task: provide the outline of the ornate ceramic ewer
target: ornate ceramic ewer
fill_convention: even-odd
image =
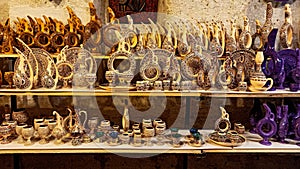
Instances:
[[[265,102],[263,105],[263,106],[265,110],[265,116],[263,119],[259,120],[256,126],[256,130],[259,135],[264,139],[260,141],[260,143],[269,147],[272,143],[268,140],[277,133],[277,125],[275,121],[275,116],[271,111],[271,110]]]
[[[259,20],[255,20],[256,24],[256,30],[255,34],[252,35],[252,44],[251,48],[256,51],[259,51],[263,49],[264,45],[261,33],[261,25]]]
[[[244,27],[242,32],[239,37],[238,45],[240,49],[250,49],[250,48],[252,44],[252,37],[250,33],[249,22],[249,20],[247,16],[244,16]]]
[[[53,143],[58,144],[62,144],[62,142],[63,144],[62,139],[66,132],[64,128],[63,119],[63,117],[59,115],[59,113],[55,111],[53,111],[53,115],[57,116],[56,117],[56,125],[54,129],[53,129],[51,134],[55,137],[55,142]]]
[[[252,91],[265,91],[271,88],[273,84],[273,79],[269,78],[266,78],[266,77],[262,71],[261,69],[261,65],[264,59],[263,52],[258,51],[255,60],[256,64],[256,68],[257,68],[256,72],[252,74],[250,78],[250,82],[251,86],[249,86],[249,90]],[[267,84],[268,80],[270,83],[268,87],[263,87]]]
[[[63,119],[63,125],[67,133],[65,136],[65,137],[69,137],[71,133],[80,133],[80,134],[84,133],[85,129],[85,124],[87,120],[87,112],[83,110],[75,110],[75,112],[74,112],[69,108],[67,108],[69,115]],[[84,120],[82,124],[81,120],[81,117],[83,113],[84,115]]]
[[[276,37],[278,30],[279,29],[273,29],[270,33],[268,37],[268,41],[263,52],[264,58],[263,62],[262,63],[262,70],[264,74],[268,77],[272,78],[274,82],[274,84],[271,90],[280,89],[284,89],[283,85],[283,81],[284,83],[286,77],[285,70],[284,71],[285,67],[284,58],[280,57],[278,53],[275,50],[275,45]]]
[[[280,29],[280,43],[283,49],[284,48],[290,48],[292,47],[293,37],[293,33],[292,18],[291,9],[289,4],[286,4],[284,10],[284,14],[285,20],[283,24]]]
[[[21,89],[30,89],[37,85],[37,79],[38,73],[34,74],[34,68],[31,61],[30,60],[26,55],[16,48],[14,48],[19,55],[19,57],[15,64],[14,68],[15,68],[13,79],[16,88]],[[32,56],[30,57],[34,58],[36,57]],[[28,55],[32,55],[32,52],[31,54]],[[38,66],[37,64],[34,65]],[[35,70],[37,70],[36,68]],[[36,63],[36,60],[35,61]]]
[[[87,45],[88,47],[93,49],[97,48],[98,45],[100,45],[102,37],[101,31],[102,23],[101,19],[97,16],[96,9],[93,3],[91,2],[89,3],[90,13],[90,20],[85,27],[85,37],[87,40]]]
[[[272,3],[270,2],[267,3],[266,14],[266,19],[264,24],[262,28],[261,27],[261,32],[263,43],[264,45],[267,41],[268,43],[268,36],[272,29],[273,28],[272,23],[273,10]]]
[[[85,50],[83,47],[83,45],[81,45],[80,49],[79,49],[76,62],[75,61],[74,66],[73,83],[73,87],[77,87],[82,88],[82,87],[87,88],[85,87],[92,88],[93,88],[93,85],[96,80],[96,64],[95,60],[89,51]]]

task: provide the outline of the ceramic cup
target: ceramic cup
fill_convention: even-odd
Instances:
[[[163,86],[162,81],[155,81],[154,84],[153,89],[156,90],[162,90],[163,88]]]
[[[181,84],[181,90],[191,90],[192,84],[192,82],[190,81],[182,81]]]
[[[163,90],[170,90],[171,84],[170,80],[163,80],[162,84],[163,82]]]
[[[144,91],[145,89],[145,85],[143,81],[136,81],[136,87],[137,91]]]
[[[246,91],[247,89],[247,82],[239,82],[238,86],[238,90],[241,91]]]
[[[176,81],[172,81],[171,86],[171,90],[176,90],[174,91],[180,90],[180,82]]]

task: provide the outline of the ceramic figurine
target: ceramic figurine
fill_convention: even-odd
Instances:
[[[280,38],[280,43],[282,48],[290,48],[292,47],[293,37],[293,33],[292,18],[291,9],[289,4],[286,4],[284,8],[284,14],[285,20],[282,26],[281,26],[279,34]]]
[[[282,108],[282,117],[278,125],[279,125],[278,128],[278,135],[280,140],[278,140],[282,143],[286,143],[285,138],[287,137],[289,125],[288,116],[288,105],[283,105]]]
[[[238,45],[240,49],[250,49],[250,48],[252,44],[252,39],[249,26],[249,20],[247,16],[244,16],[244,27],[241,34],[240,34],[238,42]]]
[[[283,89],[284,88],[283,83],[285,79],[284,62],[285,61],[281,58],[280,58],[278,54],[275,50],[275,45],[276,35],[278,31],[278,29],[273,29],[270,33],[268,37],[268,42],[263,53],[264,55],[264,60],[262,64],[262,70],[266,76],[266,77],[271,78],[272,78],[274,82],[274,86],[271,90],[279,89]]]
[[[275,121],[275,116],[271,111],[271,110],[265,102],[263,105],[263,106],[265,110],[265,116],[263,119],[259,120],[256,126],[256,130],[259,135],[264,139],[260,141],[260,143],[269,147],[272,143],[268,140],[277,133],[277,125]],[[267,131],[265,131],[267,130],[263,127],[267,125],[268,126]]]

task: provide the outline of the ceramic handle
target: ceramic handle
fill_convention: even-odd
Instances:
[[[272,88],[273,84],[273,79],[271,78],[267,78],[267,81],[266,82],[270,81],[270,85],[265,89],[268,90],[271,88]]]

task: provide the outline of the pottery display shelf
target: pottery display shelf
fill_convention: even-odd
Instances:
[[[141,153],[145,154],[150,153],[190,153],[194,154],[209,153],[249,153],[253,152],[270,153],[300,153],[300,147],[296,145],[297,142],[293,140],[287,140],[290,144],[284,144],[277,142],[271,140],[272,144],[271,146],[264,146],[258,142],[262,139],[259,135],[246,132],[246,133],[242,135],[246,138],[246,142],[244,142],[241,146],[233,147],[227,147],[218,145],[211,143],[206,142],[202,146],[198,147],[194,147],[187,144],[175,148],[170,144],[158,145],[154,144],[150,146],[145,145],[136,147],[131,145],[117,145],[111,146],[106,143],[98,143],[94,142],[88,143],[83,143],[77,146],[74,146],[69,142],[59,145],[54,144],[54,141],[51,141],[47,144],[39,144],[38,141],[34,141],[33,140],[34,144],[30,146],[25,146],[22,144],[18,144],[16,140],[15,140],[8,144],[0,144],[0,154],[21,153],[136,153]],[[208,134],[212,132],[212,130],[201,130],[200,133],[203,134],[204,138],[207,139]],[[183,135],[188,135],[190,131],[186,130],[180,130],[179,133]]]
[[[111,90],[105,90],[101,89],[97,88],[91,90],[87,88],[70,88],[58,89],[54,90],[41,88],[28,90],[14,89],[4,88],[0,88],[0,95],[4,95],[8,96],[15,95],[21,96],[22,95],[27,95],[46,96],[44,95],[53,96],[170,96],[179,97],[183,96],[190,97],[230,97],[251,98],[287,98],[300,97],[300,91],[292,92],[287,89],[283,90],[270,91],[258,92],[253,92],[247,91],[243,92],[239,91],[207,90],[193,90],[175,91],[169,90],[171,91],[150,90],[146,91],[133,91],[113,89]]]

